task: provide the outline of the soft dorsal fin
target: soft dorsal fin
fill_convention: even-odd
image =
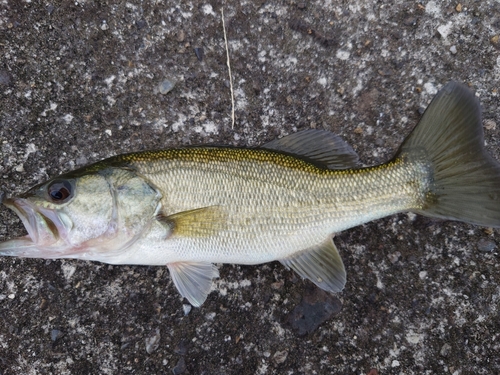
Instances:
[[[274,140],[261,146],[262,148],[291,154],[308,158],[325,166],[330,169],[345,169],[359,167],[359,160],[358,156],[351,146],[338,136],[328,131],[310,129],[283,137],[283,138]]]
[[[219,273],[217,267],[211,263],[199,262],[179,262],[175,263],[167,264],[173,281],[180,294],[188,300],[193,306],[198,307],[206,300],[211,288],[213,278],[219,277]]]
[[[344,265],[336,247],[332,239],[328,238],[325,242],[295,254],[279,261],[286,267],[293,269],[301,276],[310,280],[319,287],[324,290],[330,292],[339,292],[344,288],[346,281],[346,275]]]

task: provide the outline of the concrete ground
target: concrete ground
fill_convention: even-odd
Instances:
[[[109,156],[131,151],[210,143],[252,147],[283,135],[310,128],[327,129],[340,135],[353,146],[366,166],[383,162],[395,152],[437,90],[451,79],[467,83],[482,103],[486,148],[500,161],[500,3],[496,0],[445,1],[366,0],[313,2],[296,0],[236,1],[59,1],[3,0],[0,5],[0,190],[15,196],[47,178]],[[340,295],[330,296],[276,262],[259,266],[223,265],[212,293],[201,308],[191,308],[178,294],[165,267],[117,266],[69,260],[0,259],[0,374],[455,374],[500,374],[500,268],[498,231],[455,222],[436,221],[411,214],[399,214],[339,233],[336,240],[348,271],[348,284]],[[22,224],[11,211],[0,208],[0,241],[25,234]],[[231,99],[220,7],[224,9],[234,86],[235,124],[231,125]],[[168,93],[168,82],[176,84]]]

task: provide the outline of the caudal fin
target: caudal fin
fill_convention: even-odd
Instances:
[[[428,107],[419,123],[402,145],[396,156],[404,154],[410,158],[416,150],[421,156],[423,151],[427,156],[433,172],[430,192],[427,195],[427,203],[423,209],[415,212],[428,216],[461,221],[489,227],[500,227],[500,164],[485,152],[479,102],[473,93],[465,86],[451,81],[439,92]]]

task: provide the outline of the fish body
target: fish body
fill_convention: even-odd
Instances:
[[[458,220],[493,227],[500,227],[500,165],[484,151],[479,105],[473,94],[457,83],[449,83],[434,99],[418,125],[389,162],[378,166],[361,168],[354,150],[330,132],[311,130],[295,134],[253,149],[202,146],[119,155],[55,178],[33,188],[21,197],[5,199],[3,203],[19,215],[28,231],[28,236],[0,243],[0,255],[48,258],[76,258],[116,264],[167,265],[177,289],[193,305],[200,306],[207,297],[214,277],[219,275],[214,263],[258,264],[277,260],[327,291],[340,292],[345,284],[345,268],[331,237],[336,233],[363,223],[400,212],[410,211],[433,217]]]
[[[161,193],[155,221],[149,230],[160,238],[157,250],[147,264],[161,265],[182,261],[247,264],[258,264],[285,258],[311,246],[325,241],[333,233],[394,213],[421,207],[429,178],[428,166],[423,163],[406,162],[401,159],[381,167],[353,170],[332,170],[319,167],[296,158],[269,150],[206,147],[181,149],[125,155],[118,158]],[[145,247],[141,252],[124,254],[116,263],[140,264],[152,242],[147,234],[136,244]],[[119,169],[111,169],[110,174],[120,173]],[[148,217],[155,217],[152,207]]]

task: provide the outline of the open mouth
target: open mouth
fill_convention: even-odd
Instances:
[[[37,257],[49,258],[58,255],[57,248],[61,248],[72,224],[64,221],[64,217],[57,213],[55,210],[36,206],[28,200],[23,198],[9,198],[2,201],[4,205],[14,211],[22,221],[29,235],[0,243],[0,255],[12,256]]]
[[[20,198],[14,198],[12,199],[7,199],[2,203],[15,212],[22,221],[33,243],[39,245],[50,245],[57,241],[58,234],[57,229],[53,222],[36,210],[27,200]]]

